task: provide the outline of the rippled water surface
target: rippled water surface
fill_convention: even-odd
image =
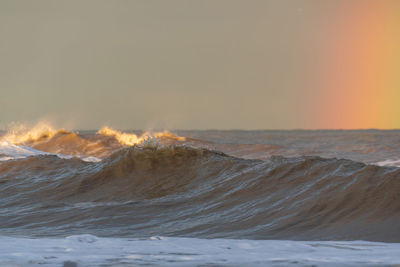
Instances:
[[[149,238],[153,236],[175,237],[173,244],[181,242],[182,236],[192,238],[195,244],[199,238],[222,238],[228,243],[233,239],[262,240],[298,240],[307,241],[362,240],[380,242],[400,242],[400,131],[202,131],[150,132],[134,131],[122,132],[107,128],[97,131],[64,131],[44,127],[23,132],[0,134],[0,234],[3,238],[16,237],[58,240],[71,235],[89,235],[121,240],[125,238]],[[268,247],[276,243],[262,243]],[[393,261],[380,261],[385,264]]]

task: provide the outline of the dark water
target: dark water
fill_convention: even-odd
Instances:
[[[76,158],[63,158],[53,155],[37,155],[0,161],[0,235],[59,237],[75,234],[90,234],[107,237],[147,237],[156,235],[207,238],[321,240],[363,240],[393,242],[400,242],[400,168],[370,164],[390,160],[394,163],[400,156],[400,133],[395,131],[215,131],[189,131],[177,133],[187,139],[183,140],[166,136],[141,145],[127,146],[120,143],[115,136],[101,136],[91,132],[72,133],[61,132],[38,139],[25,141],[17,147],[70,155],[98,157],[101,161],[89,162]],[[2,157],[12,157],[9,152],[11,144],[3,143]]]

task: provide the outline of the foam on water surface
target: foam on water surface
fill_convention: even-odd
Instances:
[[[45,152],[44,152],[33,149],[28,147],[20,146],[15,145],[5,141],[1,141],[0,144],[0,154],[5,155],[5,157],[14,158],[23,158],[25,157],[38,155],[45,154],[50,154]]]
[[[0,161],[4,161],[8,160],[26,158],[26,157],[44,155],[54,155],[60,158],[69,159],[73,158],[73,156],[60,154],[56,153],[50,153],[34,149],[26,146],[18,145],[13,144],[6,141],[1,141],[0,144]],[[89,162],[98,162],[102,160],[96,157],[90,157],[78,156],[81,160]]]
[[[298,241],[276,240],[244,240],[155,237],[140,239],[116,238],[102,238],[91,235],[79,235],[63,238],[42,238],[36,239],[0,236],[0,266],[127,266],[146,265],[169,266],[195,266],[199,265],[214,266],[351,266],[380,266],[400,264],[400,244],[359,241]]]
[[[376,165],[381,166],[385,166],[400,167],[400,159],[390,159],[382,161],[376,163]]]

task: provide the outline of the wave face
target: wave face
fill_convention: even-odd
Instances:
[[[375,166],[343,159],[329,159],[313,156],[304,156],[289,158],[274,156],[266,160],[236,158],[222,153],[203,148],[188,147],[183,144],[156,145],[149,144],[141,146],[110,148],[100,162],[86,162],[76,158],[61,158],[55,155],[39,155],[0,162],[0,234],[39,236],[62,236],[91,233],[100,236],[127,237],[146,237],[155,235],[210,238],[285,239],[302,240],[343,240],[400,241],[400,168]],[[68,132],[67,137],[76,138]]]

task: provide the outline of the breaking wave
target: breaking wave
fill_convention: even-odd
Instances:
[[[101,162],[86,162],[76,158],[62,158],[52,155],[42,155],[0,162],[0,219],[2,223],[0,234],[27,234],[35,236],[60,236],[91,233],[100,236],[123,236],[140,237],[156,235],[216,238],[284,239],[321,240],[350,240],[359,239],[379,241],[400,241],[400,168],[373,166],[348,160],[328,159],[311,156],[288,158],[275,156],[265,161],[232,157],[223,153],[201,148],[188,147],[184,145],[161,145],[149,144],[109,150]],[[45,144],[50,148],[53,141],[65,144],[70,137],[75,145],[79,135],[68,133],[55,133]]]
[[[80,157],[95,157],[100,159],[108,156],[124,147],[149,143],[172,144],[178,142],[183,142],[187,138],[175,135],[167,131],[157,132],[146,131],[139,134],[131,133],[125,133],[118,131],[106,126],[99,130],[96,134],[88,133],[81,133],[69,131],[62,129],[57,130],[49,124],[41,122],[32,127],[28,127],[23,125],[18,125],[9,129],[7,133],[0,137],[1,146],[0,147],[0,154],[8,154],[3,151],[10,151],[14,150],[18,155],[22,155],[15,150],[24,151],[32,150],[28,153],[21,153],[27,156],[35,154],[47,154],[45,152],[60,155],[64,155]],[[13,158],[11,154],[6,156]]]

